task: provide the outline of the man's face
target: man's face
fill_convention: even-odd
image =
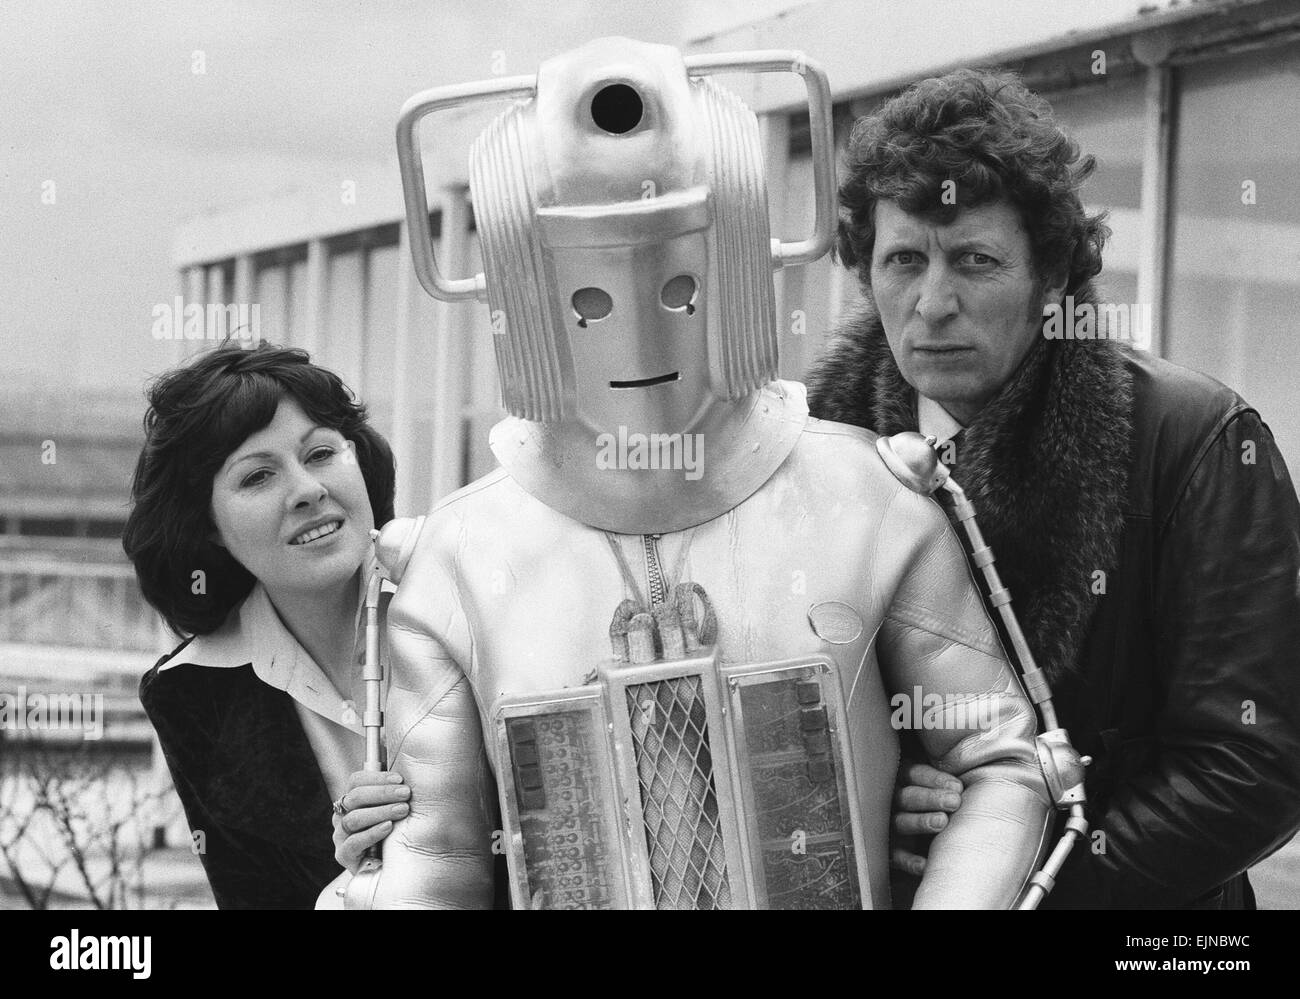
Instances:
[[[1016,210],[1005,200],[963,210],[946,226],[906,212],[892,201],[880,201],[875,208],[876,237],[871,264],[871,287],[890,347],[905,379],[920,393],[940,403],[958,420],[966,425],[1005,383],[1040,333],[1044,306],[1059,302],[1064,285],[1043,289],[1035,276],[1029,239]]]

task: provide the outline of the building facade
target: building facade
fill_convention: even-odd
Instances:
[[[1292,2],[1142,3],[1126,0],[1067,6],[1006,2],[978,15],[970,5],[934,0],[889,8],[885,16],[850,0],[817,0],[724,32],[682,42],[687,53],[766,48],[799,48],[826,65],[836,101],[836,139],[842,150],[855,119],[910,82],[966,64],[1015,68],[1053,104],[1062,125],[1100,165],[1084,192],[1089,207],[1107,209],[1112,231],[1100,284],[1106,302],[1128,307],[1150,350],[1223,380],[1261,409],[1292,468],[1300,467],[1300,409],[1289,373],[1300,367],[1300,338],[1293,336],[1300,307],[1300,202],[1290,178],[1300,163],[1300,9]],[[435,303],[414,282],[396,163],[365,178],[340,178],[338,192],[311,191],[190,221],[177,235],[176,260],[186,302],[260,304],[261,338],[306,348],[366,399],[399,460],[398,513],[414,513],[494,467],[486,437],[500,410],[486,306]],[[725,78],[759,112],[766,138],[772,217],[781,237],[795,238],[811,229],[811,178],[806,117],[797,80]],[[425,122],[425,159],[438,256],[444,273],[459,276],[477,272],[479,256],[466,180],[469,139],[491,119],[486,111],[477,118]],[[777,274],[777,305],[784,326],[782,376],[798,379],[823,347],[826,334],[859,294],[844,270],[828,260]]]

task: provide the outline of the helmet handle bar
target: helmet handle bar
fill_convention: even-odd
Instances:
[[[811,236],[793,243],[772,239],[773,267],[806,265],[816,261],[830,250],[835,218],[833,103],[827,75],[820,64],[797,51],[779,50],[761,50],[749,52],[698,55],[685,58],[688,74],[698,76],[743,72],[760,73],[790,72],[802,77],[806,89],[810,122],[815,207],[814,228]]]
[[[413,262],[418,280],[431,296],[447,302],[487,301],[485,275],[481,273],[469,278],[448,279],[440,273],[435,255],[422,158],[417,131],[420,120],[432,113],[491,100],[526,99],[533,96],[536,90],[536,76],[518,76],[497,80],[438,87],[415,94],[405,102],[399,116],[396,132],[397,148]]]
[[[429,114],[490,101],[526,100],[536,96],[536,75],[526,75],[433,88],[413,95],[402,107],[396,127],[396,142],[414,269],[419,282],[430,295],[445,302],[487,301],[486,276],[481,272],[472,277],[446,278],[439,269],[434,246],[418,126]],[[815,221],[813,234],[794,243],[771,239],[773,268],[808,264],[818,259],[830,249],[835,214],[834,151],[831,93],[826,75],[820,65],[796,51],[766,50],[750,52],[699,55],[684,59],[688,74],[695,77],[736,72],[791,72],[803,77],[808,97],[814,174]]]

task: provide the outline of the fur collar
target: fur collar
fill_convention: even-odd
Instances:
[[[981,529],[992,548],[1003,583],[1011,590],[1017,615],[1039,666],[1053,682],[1075,671],[1088,626],[1098,603],[1096,572],[1114,574],[1123,527],[1132,445],[1132,378],[1117,342],[1109,340],[1038,340],[1001,392],[979,414],[958,440],[953,474],[974,504]],[[812,416],[864,427],[883,435],[917,429],[916,392],[904,379],[887,344],[881,322],[869,304],[843,322],[807,378]],[[1074,296],[1077,303],[1097,301],[1090,284]]]

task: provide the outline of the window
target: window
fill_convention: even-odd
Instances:
[[[1128,304],[1137,303],[1137,275],[1141,226],[1140,206],[1144,141],[1144,95],[1141,77],[1129,77],[1102,85],[1045,96],[1053,106],[1059,125],[1080,147],[1082,154],[1095,156],[1098,167],[1082,189],[1082,198],[1088,210],[1106,209],[1109,213],[1108,224],[1113,232],[1103,253],[1104,269],[1095,282],[1103,301]]]
[[[1292,45],[1184,67],[1179,73],[1179,99],[1173,158],[1170,278],[1167,302],[1166,343],[1169,358],[1223,381],[1257,407],[1272,430],[1293,475],[1300,466],[1300,411],[1294,373],[1300,369],[1300,200],[1296,180],[1300,164],[1300,48]]]
[[[76,518],[32,518],[24,517],[19,520],[17,533],[26,536],[53,537],[72,537],[78,535]]]
[[[400,246],[395,242],[369,248],[367,262],[364,325],[359,329],[363,358],[361,384],[355,388],[365,401],[386,417],[391,415],[394,390],[393,360],[396,348],[397,293]]]
[[[316,331],[317,355],[314,360],[336,372],[353,391],[361,392],[362,341],[366,333],[364,325],[365,301],[365,251],[354,234],[331,240],[326,268],[326,300],[324,328]]]
[[[261,339],[280,345],[302,342],[300,328],[306,313],[297,304],[305,292],[305,265],[307,250],[305,243],[278,249],[256,256],[254,263],[254,275],[253,302],[259,305]]]

